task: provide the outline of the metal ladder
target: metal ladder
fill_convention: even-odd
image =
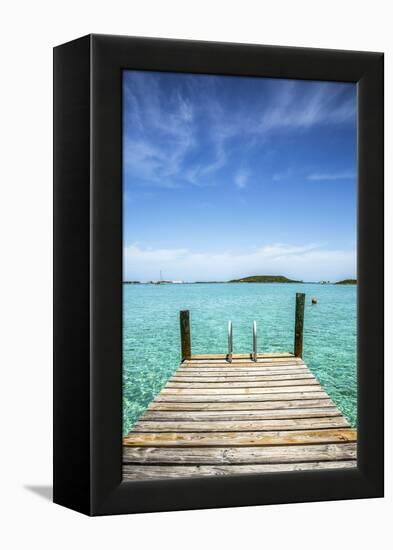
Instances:
[[[233,337],[232,322],[231,319],[228,323],[228,348],[227,361],[232,364],[233,356]],[[254,319],[252,328],[253,344],[253,348],[251,356],[252,360],[256,362],[257,360],[257,325]]]

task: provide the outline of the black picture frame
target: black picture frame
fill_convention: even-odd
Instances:
[[[383,495],[383,54],[378,53],[97,35],[89,35],[54,48],[54,502],[89,515],[99,515],[377,497]],[[355,470],[306,471],[242,476],[122,482],[122,149],[122,102],[121,71],[130,69],[355,82],[358,90],[358,465]]]

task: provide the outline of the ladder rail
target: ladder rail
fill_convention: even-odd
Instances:
[[[233,353],[233,339],[232,326],[232,322],[233,321],[229,320],[228,325],[228,353],[227,358],[228,362],[232,363]]]
[[[257,325],[255,319],[253,322],[253,343],[252,360],[256,362],[257,362]]]

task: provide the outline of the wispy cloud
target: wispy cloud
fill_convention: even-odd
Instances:
[[[311,181],[326,181],[347,180],[352,180],[356,178],[355,174],[351,172],[338,172],[336,173],[314,173],[307,175],[307,179]]]
[[[141,181],[167,187],[175,187],[182,164],[187,154],[194,145],[195,135],[193,128],[194,113],[192,104],[176,90],[174,96],[163,97],[163,91],[159,85],[159,81],[154,74],[139,72],[133,74],[131,81],[126,79],[124,89],[124,141],[123,139],[125,173],[130,175],[136,182]]]
[[[355,250],[331,250],[314,243],[296,246],[281,244],[272,244],[244,252],[229,251],[205,252],[198,252],[183,248],[165,249],[144,248],[135,243],[125,247],[124,254],[124,278],[145,281],[157,279],[160,268],[164,271],[167,278],[178,280],[192,281],[199,280],[224,280],[258,274],[270,274],[283,275],[302,280],[333,280],[356,275],[356,255]]]
[[[353,180],[357,178],[355,172],[349,171],[327,172],[320,172],[304,173],[304,170],[299,169],[295,171],[291,166],[285,170],[277,172],[272,175],[272,181],[276,182],[280,182],[291,178],[295,178],[300,180],[305,179],[309,181],[330,181],[349,180]]]
[[[270,130],[282,128],[307,129],[317,125],[334,124],[339,124],[353,119],[355,112],[355,105],[352,97],[347,97],[346,88],[330,83],[310,83],[309,88],[300,87],[296,81],[285,81],[281,87],[281,91],[273,100],[271,107],[263,115],[258,129],[263,132]]]
[[[127,71],[125,75],[124,98],[124,166],[126,183],[140,184],[172,188],[190,185],[197,186],[215,185],[217,179],[226,171],[231,171],[238,189],[245,188],[247,177],[238,175],[248,158],[249,152],[258,148],[259,154],[267,141],[278,132],[288,135],[296,131],[307,131],[319,125],[335,125],[353,121],[355,114],[355,104],[346,84],[292,81],[261,79],[233,79],[233,86],[238,86],[238,96],[229,96],[226,77],[160,74],[140,71]],[[245,96],[251,89],[253,94],[252,109]],[[248,177],[252,176],[254,166],[248,163]]]
[[[249,177],[249,172],[245,170],[239,170],[235,175],[234,182],[237,188],[240,189],[244,189],[247,185],[247,184]]]

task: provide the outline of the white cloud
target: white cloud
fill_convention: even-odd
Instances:
[[[230,165],[233,175],[240,169],[242,161],[237,161],[251,149],[267,142],[272,133],[281,131],[288,132],[307,130],[317,125],[337,125],[354,119],[355,107],[352,95],[346,95],[349,86],[336,83],[310,82],[307,87],[297,81],[283,80],[280,84],[265,82],[264,91],[251,110],[249,105],[240,101],[237,107],[229,111],[223,95],[225,79],[218,77],[185,75],[182,84],[172,89],[162,86],[162,79],[154,73],[136,71],[127,75],[125,91],[125,137],[124,142],[126,181],[164,187],[177,187],[187,185],[205,186],[214,185],[220,172]],[[246,185],[246,176],[235,175],[235,183],[240,190]]]
[[[125,99],[127,107],[125,112],[124,161],[125,171],[131,173],[134,180],[148,183],[164,187],[176,187],[180,184],[178,176],[182,174],[182,166],[187,153],[195,147],[194,109],[190,102],[178,92],[169,107],[164,105],[164,99],[168,102],[168,97],[164,97],[157,78],[154,74],[139,72],[134,74],[132,81],[132,87],[129,82],[125,87]]]
[[[269,130],[282,128],[305,129],[322,124],[339,124],[352,119],[355,115],[355,105],[351,98],[347,100],[341,99],[345,89],[334,84],[320,83],[311,83],[306,93],[302,87],[300,94],[296,81],[286,81],[281,87],[280,93],[276,97],[270,107],[263,115],[259,127],[259,131],[264,132]]]
[[[330,181],[354,179],[357,178],[355,174],[351,172],[340,172],[336,173],[313,173],[307,176],[307,179],[311,181]]]
[[[136,243],[124,247],[124,279],[145,281],[158,279],[160,269],[164,272],[166,278],[176,280],[194,281],[199,280],[225,280],[258,274],[283,275],[293,278],[308,281],[333,280],[356,275],[356,254],[354,250],[329,250],[315,244],[297,246],[281,244],[272,244],[244,252],[229,251],[205,252],[193,251],[185,248],[173,249],[161,249],[143,248]]]

